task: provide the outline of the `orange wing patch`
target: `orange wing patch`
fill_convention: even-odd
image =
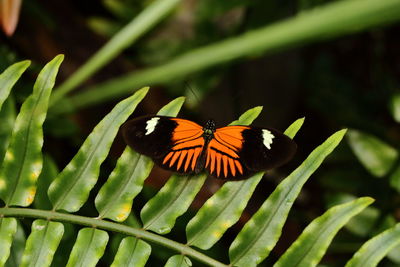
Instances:
[[[178,171],[182,171],[186,172],[187,170],[194,171],[195,169],[198,158],[202,151],[204,146],[204,138],[202,137],[203,131],[201,126],[193,122],[186,120],[175,118],[171,119],[176,121],[178,125],[177,126],[172,134],[172,145],[171,150],[164,158],[162,164],[163,164]]]
[[[242,149],[243,143],[242,131],[249,128],[245,126],[227,126],[229,127],[218,128],[214,134],[214,138],[210,142],[207,151],[207,156],[206,163],[205,167],[209,169],[210,174],[214,175],[217,177],[234,177],[239,174],[242,175],[243,173],[243,167],[240,161],[238,153]]]

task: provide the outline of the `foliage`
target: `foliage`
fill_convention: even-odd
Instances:
[[[0,217],[0,265],[14,266],[25,265],[119,265],[177,266],[204,265],[221,266],[222,262],[239,265],[284,265],[295,260],[308,266],[320,261],[325,266],[396,266],[400,264],[400,246],[398,237],[400,180],[399,149],[400,93],[398,39],[400,2],[396,0],[304,0],[294,1],[254,0],[196,1],[160,0],[104,0],[96,2],[65,2],[4,0],[0,23],[9,35],[16,25],[20,3],[23,11],[13,37],[2,36],[0,46],[0,92],[0,206],[4,205]],[[302,118],[289,126],[285,133],[292,137],[302,128],[296,140],[299,148],[295,158],[283,167],[247,180],[233,183],[210,179],[203,175],[192,177],[173,176],[164,183],[164,173],[155,168],[151,173],[152,162],[127,147],[117,161],[122,145],[117,133],[119,126],[133,111],[137,114],[154,113],[173,97],[184,94],[161,109],[158,114],[176,115],[185,103],[180,115],[200,121],[209,116],[222,123],[237,117],[249,106],[261,105],[246,112],[232,124],[249,124],[258,116],[265,105],[268,114],[257,120],[259,124],[283,128],[289,119],[307,115],[307,124]],[[66,53],[67,59],[57,78],[56,89],[52,89],[62,56],[57,57],[43,69],[43,64],[59,53]],[[344,134],[343,130],[336,133],[316,148],[328,134],[342,128],[350,128],[340,146],[336,147]],[[148,85],[157,86],[141,101],[146,94]],[[359,196],[369,196],[376,201],[367,207],[370,200]],[[106,115],[122,97],[127,97]],[[359,212],[356,217],[349,209]],[[34,79],[42,69],[34,85]]]
[[[54,108],[59,112],[64,112],[106,101],[132,92],[132,88],[138,88],[151,84],[163,84],[171,82],[210,67],[248,56],[252,56],[261,53],[269,53],[298,46],[347,34],[362,31],[380,25],[384,25],[400,19],[398,9],[400,5],[397,0],[353,0],[349,1],[335,1],[319,8],[304,11],[296,16],[279,22],[246,32],[244,34],[191,50],[157,66],[126,74],[103,83],[94,85],[84,92],[63,101],[67,103]],[[181,2],[177,0],[159,0],[152,3],[110,39],[108,43],[101,49],[62,85],[57,89],[52,101],[52,105],[58,101],[67,93],[73,90],[83,81],[107,63],[124,49],[132,44]],[[221,8],[227,10],[231,9],[230,5]]]
[[[90,217],[71,213],[82,209],[98,179],[100,166],[107,154],[120,126],[145,96],[149,88],[144,88],[117,104],[113,109],[93,130],[69,164],[59,174],[54,167],[42,168],[43,157],[41,150],[43,142],[42,125],[46,116],[47,105],[57,72],[63,57],[57,56],[43,68],[38,77],[32,94],[24,102],[9,134],[4,136],[3,141],[8,143],[1,169],[0,181],[1,197],[5,205],[0,210],[0,265],[48,266],[57,261],[58,250],[67,258],[67,266],[95,266],[103,255],[110,239],[120,233],[125,235],[112,258],[103,260],[114,266],[143,266],[151,255],[152,247],[156,245],[171,248],[176,254],[168,257],[165,266],[190,266],[192,261],[200,262],[211,266],[228,266],[216,257],[211,257],[193,247],[206,250],[213,246],[238,219],[262,176],[257,174],[247,180],[236,182],[226,182],[202,207],[191,219],[186,228],[187,243],[183,244],[163,235],[175,227],[175,220],[187,210],[205,179],[200,177],[183,177],[173,176],[156,195],[145,204],[141,213],[143,227],[121,223],[133,215],[130,211],[133,200],[142,189],[143,183],[152,166],[148,159],[126,149],[109,178],[98,191],[95,203],[99,216]],[[283,226],[295,200],[304,184],[341,141],[346,131],[342,130],[332,135],[312,152],[299,167],[283,180],[244,226],[231,245],[229,251],[230,264],[237,266],[255,266],[266,258],[275,245],[281,235]],[[314,267],[321,259],[335,235],[347,222],[374,201],[368,197],[363,197],[331,208],[309,224],[298,238],[276,263],[277,266],[288,266],[294,262]],[[389,250],[399,244],[398,225],[367,242],[347,265],[354,266],[364,261],[367,255],[370,266],[375,266]],[[3,102],[18,78],[28,66],[28,62],[22,62],[9,67],[0,77],[0,83],[9,85],[0,88]],[[179,98],[162,108],[158,114],[176,115],[184,101]],[[33,218],[32,229],[26,239],[17,234],[22,223],[20,217]],[[246,112],[234,123],[249,124],[259,115],[261,108],[255,108]],[[294,137],[305,119],[298,119],[286,131],[287,136]],[[53,174],[48,190],[37,190],[38,183],[45,186],[40,180],[49,175],[43,171]],[[73,247],[68,250],[60,246],[63,238],[73,240]],[[70,224],[83,226],[75,238]],[[8,258],[22,248],[24,252],[20,258]],[[47,200],[46,192],[49,198],[48,210],[38,208]],[[42,200],[31,207],[34,198]],[[379,252],[372,254],[376,246],[380,248]]]

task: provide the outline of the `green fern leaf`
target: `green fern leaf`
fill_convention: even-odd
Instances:
[[[385,231],[366,242],[354,255],[350,261],[346,265],[346,267],[361,267],[365,266],[372,267],[377,266],[377,265],[385,255],[387,255],[392,249],[400,244],[400,222],[393,227]]]
[[[316,219],[307,226],[303,232],[287,251],[285,252],[274,266],[278,267],[287,266],[308,266],[312,267],[317,265],[320,260],[325,253],[332,240],[336,234],[349,220],[351,218],[357,214],[374,201],[373,198],[365,197],[354,200],[348,203],[335,206]]]
[[[21,267],[35,267],[50,266],[52,262],[54,254],[59,244],[64,232],[64,227],[62,223],[56,222],[52,222],[45,220],[35,220],[32,225],[32,230],[27,240],[25,250],[22,259]]]
[[[140,267],[144,267],[150,255],[151,251],[151,246],[144,241],[133,237],[128,237],[123,239],[119,246],[118,251],[112,264],[111,267],[127,267],[131,266]]]
[[[189,258],[183,255],[175,255],[168,259],[168,260],[166,264],[165,263],[165,267],[191,267],[192,265],[192,263]]]
[[[72,160],[56,178],[50,186],[48,193],[54,209],[57,210],[62,209],[70,212],[74,212],[80,209],[87,199],[90,191],[97,181],[99,172],[100,165],[106,157],[110,147],[118,131],[120,125],[126,120],[146,94],[149,88],[143,88],[130,97],[120,102],[95,128],[85,141],[78,152]]]
[[[107,181],[100,190],[95,200],[96,207],[99,213],[99,218],[108,218],[117,221],[124,221],[130,213],[133,199],[142,189],[144,181],[148,176],[153,166],[152,160],[135,152],[128,147],[127,147],[118,161],[115,169],[111,174]],[[172,101],[160,110],[158,114],[161,115],[176,116],[178,113],[184,102],[184,98],[180,97]]]
[[[232,264],[236,266],[255,266],[267,257],[279,238],[283,225],[292,206],[302,187],[307,180],[339,143],[342,139],[346,131],[342,130],[329,137],[325,142],[314,150],[303,163],[284,180],[278,186],[261,207],[246,224],[231,245],[229,249],[229,256]]]
[[[30,65],[30,61],[26,60],[27,61],[22,61],[14,64],[6,69],[1,75],[0,73],[0,111],[4,102],[7,98],[8,97],[11,90],[14,85],[18,80],[23,73],[29,66]]]
[[[68,262],[66,266],[69,267],[81,266],[90,267],[95,267],[98,261],[103,254],[107,244],[109,238],[107,232],[93,228],[84,228],[79,231],[77,239],[74,245],[70,256]]]
[[[21,266],[22,256],[25,248],[26,240],[26,235],[24,230],[19,221],[17,219],[17,229],[15,234],[14,234],[12,243],[11,250],[9,257],[5,265],[7,267]]]
[[[4,102],[4,104],[0,112],[0,120],[2,123],[0,129],[0,165],[1,167],[5,154],[5,153],[9,145],[9,142],[11,137],[14,124],[16,117],[16,110],[14,98],[10,97]]]
[[[34,86],[33,92],[22,105],[21,110],[16,119],[10,143],[5,156],[0,173],[0,196],[7,205],[12,205],[27,206],[31,204],[34,198],[36,191],[36,184],[42,168],[42,156],[41,152],[43,141],[42,125],[45,119],[51,90],[55,83],[55,79],[60,65],[63,59],[63,55],[59,55],[46,65],[40,73]]]
[[[9,257],[11,244],[13,240],[13,237],[17,230],[17,220],[14,218],[0,218],[0,266],[4,266],[4,265],[8,258]]]

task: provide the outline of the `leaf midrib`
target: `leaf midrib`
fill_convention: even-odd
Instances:
[[[17,188],[21,178],[22,171],[24,168],[26,160],[28,142],[30,135],[32,122],[38,106],[39,102],[41,102],[42,94],[43,96],[45,89],[46,91],[45,85],[40,91],[40,92],[38,96],[38,100],[35,102],[33,111],[30,116],[26,133],[26,136],[23,149],[23,153],[22,157],[23,159],[22,164],[19,165],[20,167],[17,174],[15,183],[13,185],[12,191],[6,203],[6,206],[10,205],[9,204],[13,199]],[[45,80],[44,84],[46,85],[48,83],[49,77],[54,73],[50,72],[45,76]]]
[[[130,256],[128,263],[127,267],[128,266],[134,266],[135,261],[133,260],[137,259],[133,256],[135,256],[135,251],[138,246],[139,240],[141,239],[135,238],[135,243],[131,250],[133,252]]]
[[[85,229],[90,229],[91,231],[90,239],[89,240],[88,245],[85,250],[83,254],[82,253],[82,257],[83,261],[80,261],[79,267],[80,266],[86,266],[82,264],[87,262],[86,261],[90,245],[91,245],[94,238],[95,232],[96,229],[94,228],[87,228]]]
[[[156,220],[166,213],[166,209],[167,210],[173,205],[164,205],[160,212],[154,217],[145,225],[143,227],[144,229],[148,229]],[[170,203],[174,203],[185,189],[188,183],[190,178],[186,178],[185,177],[184,182],[179,190],[178,194],[177,194],[171,199]]]
[[[36,264],[38,261],[39,258],[40,260],[42,253],[43,255],[43,250],[42,250],[44,242],[45,237],[46,239],[46,234],[48,230],[49,225],[49,221],[46,221],[45,228],[45,232],[43,234],[41,239],[40,240],[40,249],[39,253],[36,253],[34,258],[31,262],[35,263],[35,266],[40,266]],[[48,243],[50,242],[46,242],[46,244]],[[35,245],[36,247],[36,244]]]

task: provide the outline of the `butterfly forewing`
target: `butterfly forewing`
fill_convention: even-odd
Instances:
[[[152,158],[157,164],[166,169],[172,170],[176,172],[187,173],[193,173],[195,169],[197,160],[203,149],[204,145],[204,141],[202,127],[195,123],[190,121],[176,118],[160,116],[143,116],[129,121],[125,123],[122,130],[124,138],[128,145],[138,152]]]
[[[240,156],[243,160],[244,165],[251,171],[257,172],[257,171],[275,168],[288,162],[293,156],[297,148],[297,146],[293,140],[277,130],[271,129],[253,127],[243,131],[242,134],[244,142],[243,147],[240,153]]]

